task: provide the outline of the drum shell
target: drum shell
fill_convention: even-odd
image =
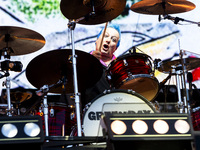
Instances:
[[[159,87],[159,83],[157,79],[153,76],[152,65],[148,55],[139,53],[133,54],[130,54],[132,53],[119,57],[111,63],[106,71],[106,76],[109,83],[113,89],[131,89],[142,95],[150,101],[154,99],[158,92]]]
[[[83,119],[83,131],[85,136],[102,136],[103,134],[101,130],[103,129],[100,126],[100,119],[102,114],[107,112],[116,113],[155,113],[156,111],[153,105],[147,99],[131,90],[125,90],[119,89],[117,90],[107,91],[102,94],[92,101],[91,104],[87,105]]]
[[[63,103],[51,102],[49,103],[48,104],[48,120],[49,136],[57,136],[70,135],[72,128],[75,124],[76,123],[76,119],[72,108],[67,106],[67,105]],[[45,132],[44,114],[40,108],[37,114],[41,116],[42,116],[43,124],[43,128]]]

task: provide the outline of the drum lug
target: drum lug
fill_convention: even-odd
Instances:
[[[108,82],[109,81],[112,79],[111,76],[112,75],[107,75]]]
[[[112,91],[110,90],[106,90],[102,93],[104,94],[108,94]]]
[[[131,72],[128,72],[128,76],[130,79],[133,75]]]
[[[128,63],[125,58],[124,60],[123,58],[124,66],[128,66]]]
[[[131,90],[133,89],[128,89],[128,91],[127,92],[131,94],[135,94],[135,91]]]
[[[50,110],[50,117],[54,117],[54,109],[52,107]]]

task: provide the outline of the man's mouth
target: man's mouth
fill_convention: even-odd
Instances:
[[[110,47],[106,44],[103,45],[103,50],[106,50],[106,52],[109,48]]]

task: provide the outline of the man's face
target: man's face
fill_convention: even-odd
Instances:
[[[102,56],[104,57],[108,57],[112,58],[113,56],[113,54],[117,48],[117,44],[119,40],[119,35],[118,31],[113,28],[107,28],[105,34],[102,44],[101,50],[100,51]],[[97,38],[96,45],[96,50],[98,50],[102,39],[102,37],[103,31],[102,33],[98,39]]]

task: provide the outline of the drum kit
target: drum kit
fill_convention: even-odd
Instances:
[[[52,132],[53,129],[49,126],[49,122],[56,122],[56,119],[64,120],[66,119],[64,114],[69,113],[67,104],[49,104],[47,97],[47,93],[55,93],[59,94],[66,93],[73,93],[72,95],[75,105],[69,107],[75,108],[76,127],[78,136],[82,136],[82,132],[87,136],[92,136],[103,135],[99,132],[100,116],[104,113],[108,112],[135,113],[153,113],[157,112],[152,103],[161,87],[172,75],[176,76],[179,101],[177,102],[180,113],[190,113],[189,100],[187,93],[185,77],[187,71],[194,69],[200,66],[200,59],[196,58],[183,58],[183,52],[180,53],[180,59],[166,62],[160,61],[153,61],[150,56],[143,53],[138,53],[135,51],[130,51],[129,53],[119,57],[110,63],[106,71],[106,78],[111,87],[110,89],[106,89],[105,92],[100,95],[90,103],[86,105],[83,115],[81,114],[80,105],[83,100],[80,100],[80,91],[93,86],[100,80],[103,72],[103,68],[99,61],[93,56],[87,53],[75,49],[74,38],[74,32],[76,23],[88,25],[93,25],[108,22],[120,15],[124,9],[126,4],[126,0],[82,0],[61,0],[60,7],[63,14],[69,21],[68,26],[71,32],[71,37],[72,49],[53,50],[40,55],[31,60],[26,69],[26,77],[31,84],[38,89],[37,95],[42,96],[42,105],[36,114],[44,115],[44,127],[46,136],[57,135],[61,133]],[[9,71],[21,71],[22,67],[22,63],[10,61],[10,56],[15,56],[22,55],[34,52],[42,48],[45,43],[45,39],[38,33],[34,31],[20,27],[2,26],[0,29],[0,42],[1,54],[6,59],[1,64],[1,70],[6,73],[1,78],[6,77],[6,82],[7,116],[13,116],[11,100],[10,85]],[[131,11],[143,14],[157,15],[161,15],[165,16],[171,14],[186,12],[194,9],[195,5],[189,1],[183,0],[146,0],[135,3],[131,7]],[[154,75],[153,62],[155,68],[164,73],[169,74],[167,78],[160,84]],[[55,127],[57,131],[65,131],[68,119],[58,127]],[[22,99],[18,99],[18,104],[30,98],[23,98],[28,94],[23,94]],[[186,91],[181,96],[181,87]]]

